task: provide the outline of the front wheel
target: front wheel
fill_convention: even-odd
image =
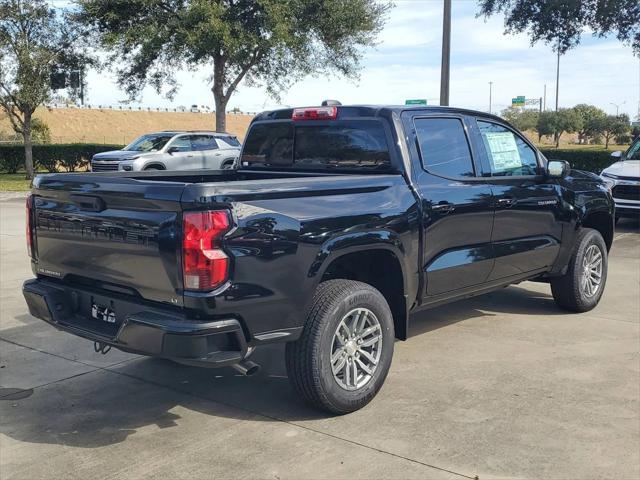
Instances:
[[[344,414],[360,409],[372,400],[382,386],[390,368],[394,345],[394,328],[392,315],[386,300],[379,291],[367,284],[355,281],[338,279],[321,283],[315,293],[302,335],[298,340],[287,344],[285,353],[288,376],[296,391],[312,405],[335,414]]]
[[[606,245],[600,233],[593,229],[580,229],[577,237],[573,253],[569,261],[567,272],[561,277],[551,279],[551,288],[554,299],[558,305],[570,311],[583,312],[593,309],[598,303],[604,291],[607,276],[608,258]]]

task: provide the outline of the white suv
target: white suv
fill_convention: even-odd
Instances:
[[[166,131],[143,135],[121,150],[105,152],[97,154],[91,160],[91,170],[95,172],[110,171],[175,170],[220,169],[236,169],[241,145],[237,138],[232,134],[203,131]]]
[[[620,151],[613,152],[611,156],[616,159],[616,162],[602,171],[601,176],[603,179],[611,188],[616,207],[616,220],[620,217],[633,217],[640,218],[640,138],[637,138],[628,150],[624,153]]]

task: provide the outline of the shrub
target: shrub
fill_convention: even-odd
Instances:
[[[33,155],[36,168],[44,169],[50,172],[57,172],[61,166],[67,171],[75,171],[87,165],[94,154],[106,151],[119,149],[123,147],[119,145],[85,144],[41,144],[33,146]],[[24,168],[25,160],[23,144],[9,144],[7,145],[0,145],[0,170],[9,173],[15,173],[19,170]]]
[[[611,156],[611,151],[606,150],[574,149],[541,149],[542,153],[550,160],[564,160],[569,162],[572,168],[589,171],[598,174],[605,168],[612,164],[614,160]]]
[[[38,118],[33,118],[31,123],[32,135],[32,142],[35,143],[47,143],[47,144],[51,142],[51,135],[49,126],[45,122]]]

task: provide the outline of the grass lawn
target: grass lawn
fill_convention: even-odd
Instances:
[[[25,173],[10,174],[2,173],[0,176],[0,191],[26,191],[30,190],[30,180],[25,180]]]

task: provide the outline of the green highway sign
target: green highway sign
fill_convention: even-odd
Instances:
[[[514,98],[512,98],[512,106],[525,106],[526,102],[525,96],[518,96]]]
[[[405,101],[405,105],[427,105],[427,100],[425,99],[409,99]]]
[[[633,121],[632,123],[631,121],[631,126],[634,127],[640,127],[640,121]]]

